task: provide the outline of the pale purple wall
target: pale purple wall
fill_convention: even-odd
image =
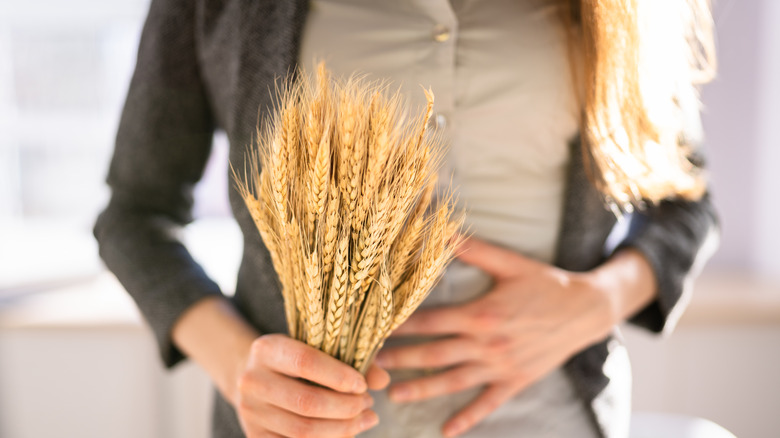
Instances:
[[[757,229],[754,263],[759,272],[780,281],[780,257],[777,253],[780,249],[780,25],[780,2],[776,0],[762,0],[762,52],[760,67],[760,128],[758,134],[758,170],[754,183],[758,192],[756,210]]]
[[[710,267],[753,268],[756,242],[758,238],[755,217],[756,206],[759,201],[754,185],[760,160],[758,142],[760,95],[760,70],[762,51],[762,33],[761,18],[765,3],[778,0],[716,0],[714,6],[719,64],[718,79],[704,87],[702,98],[705,107],[703,117],[706,140],[705,146],[708,153],[715,201],[721,215],[723,232],[720,249],[711,262]]]

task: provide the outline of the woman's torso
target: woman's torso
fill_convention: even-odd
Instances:
[[[274,80],[291,71],[298,59],[301,31],[310,9],[308,0],[275,1],[271,0],[199,0],[193,3],[195,28],[186,28],[194,33],[198,70],[209,105],[209,111],[217,126],[227,134],[230,145],[230,164],[236,168],[243,168],[258,122],[268,116],[272,101]],[[580,271],[592,268],[602,261],[604,242],[615,222],[614,216],[603,208],[602,197],[588,181],[582,159],[582,145],[575,139],[571,141],[565,205],[555,263],[564,269]],[[630,372],[625,348],[613,339],[589,348],[571,359],[566,366],[566,374],[574,382],[588,409],[606,436],[615,437],[626,436],[630,401]],[[270,257],[238,192],[232,184],[229,191],[231,208],[244,236],[244,248],[233,303],[245,318],[261,333],[285,333],[286,325],[278,280],[271,265]],[[223,438],[243,437],[234,409],[218,394],[215,399],[213,436]],[[181,11],[171,5],[165,13],[180,15]],[[174,56],[164,62],[178,62]]]
[[[320,59],[338,76],[366,74],[368,79],[387,79],[405,95],[413,106],[425,104],[421,87],[431,87],[437,98],[431,123],[443,135],[449,147],[440,180],[453,186],[465,211],[468,230],[478,237],[544,262],[552,263],[559,231],[570,139],[577,134],[577,107],[571,79],[567,48],[556,0],[492,0],[488,1],[408,0],[390,2],[375,0],[314,0],[303,29],[298,63],[311,72]],[[467,436],[515,437],[519,433],[538,437],[594,435],[583,401],[578,398],[564,372],[560,368],[513,399]],[[400,405],[389,401],[385,392],[377,393],[375,407],[383,423],[364,437],[437,437],[443,422],[477,395],[479,388],[449,396]],[[423,306],[442,306],[468,301],[490,290],[491,278],[478,269],[455,261]],[[420,377],[426,370],[393,373],[394,380]]]

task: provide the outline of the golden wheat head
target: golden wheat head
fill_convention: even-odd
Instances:
[[[233,168],[233,176],[272,261],[280,281],[290,335],[365,372],[387,336],[417,308],[433,287],[453,255],[462,218],[455,218],[452,194],[438,190],[437,173],[444,154],[439,137],[427,131],[434,101],[433,91],[423,90],[428,104],[417,114],[410,113],[399,92],[389,95],[387,85],[354,77],[344,80],[334,79],[321,62],[314,77],[301,72],[280,84],[272,117],[258,129],[258,137],[249,153],[242,176]]]

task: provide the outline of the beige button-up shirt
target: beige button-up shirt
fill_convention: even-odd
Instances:
[[[444,134],[449,148],[443,172],[451,176],[469,228],[474,235],[544,262],[552,262],[561,218],[569,140],[578,133],[578,113],[564,31],[554,0],[333,0],[314,0],[304,28],[299,63],[311,72],[320,59],[337,75],[366,74],[369,79],[390,79],[415,106],[426,103],[420,85],[433,88],[436,98],[432,123]],[[577,398],[564,372],[559,369],[506,404],[467,437],[587,437],[595,434],[582,402]],[[449,397],[402,405],[391,403],[383,392],[376,396],[381,425],[363,436],[377,437],[438,437],[442,423],[478,394],[479,388]],[[492,280],[480,270],[455,261],[424,305],[429,306],[464,302],[488,291]],[[397,373],[395,379],[419,376]]]
[[[304,29],[300,58],[302,64],[312,71],[316,59],[323,59],[334,73],[346,76],[355,73],[366,73],[369,78],[391,79],[414,104],[425,104],[420,85],[432,88],[436,96],[434,121],[447,137],[450,147],[448,159],[461,202],[467,209],[468,227],[477,235],[543,261],[552,260],[560,219],[569,141],[577,132],[578,111],[570,74],[565,37],[556,8],[557,0],[463,0],[450,2],[446,0],[314,0]]]

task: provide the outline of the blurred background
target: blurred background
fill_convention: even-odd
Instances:
[[[135,52],[149,0],[0,0],[0,438],[72,437],[125,437],[206,438],[208,431],[211,389],[201,370],[187,363],[168,373],[161,368],[151,336],[127,295],[100,263],[90,227],[109,196],[104,180],[121,108],[135,62]],[[717,80],[703,89],[704,121],[714,197],[721,214],[723,233],[720,249],[697,282],[695,297],[673,336],[664,340],[626,326],[625,333],[635,371],[635,411],[684,414],[713,420],[741,437],[775,438],[780,427],[780,258],[776,255],[780,247],[780,129],[780,2],[773,0],[716,0],[714,5],[720,68]],[[225,136],[217,133],[212,161],[196,195],[197,220],[185,233],[193,252],[226,291],[232,290],[242,239],[228,217]]]

